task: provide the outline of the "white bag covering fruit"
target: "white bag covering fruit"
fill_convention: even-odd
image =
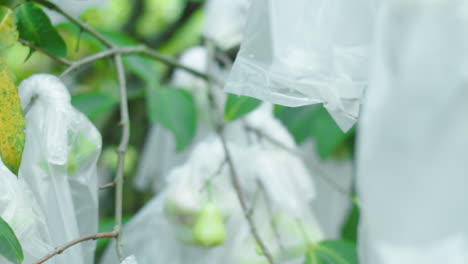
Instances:
[[[225,157],[221,143],[214,135],[197,144],[187,162],[171,171],[167,178],[167,186],[162,193],[148,203],[124,228],[125,235],[123,243],[125,252],[131,252],[143,263],[203,264],[214,263],[265,263],[265,257],[258,254],[256,243],[250,232],[229,177],[229,167],[224,161]],[[282,150],[277,150],[255,143],[249,147],[238,143],[228,143],[239,176],[246,201],[249,206],[253,206],[253,217],[260,234],[275,257],[283,263],[302,263],[305,242],[304,235],[311,241],[320,240],[323,236],[310,209],[310,203],[314,197],[314,188],[307,170],[298,157]],[[206,211],[207,202],[210,207],[214,205],[219,209],[224,220],[226,235],[224,244],[213,247],[202,247],[195,238],[198,231],[192,230],[203,207]],[[111,246],[100,263],[106,264],[115,263],[116,258]],[[219,244],[215,235],[213,244]]]
[[[237,46],[241,43],[244,27],[247,19],[248,9],[250,4],[250,0],[207,0],[205,6],[205,18],[203,30],[203,36],[212,41],[219,47],[224,50],[228,50]]]
[[[57,77],[45,74],[37,74],[23,81],[18,88],[23,109],[29,109],[26,115],[26,144],[19,174],[29,185],[46,217],[46,222],[51,232],[51,242],[54,246],[60,246],[82,236],[97,233],[98,210],[96,164],[101,148],[101,137],[98,131],[84,115],[72,107],[67,89]],[[87,264],[93,262],[95,241],[87,241],[68,249],[62,254],[55,257],[57,263],[78,264]]]
[[[423,263],[427,264],[446,263],[455,264],[468,263],[468,214],[465,206],[468,202],[466,187],[468,183],[468,124],[467,120],[468,106],[467,69],[468,47],[468,3],[464,1],[405,1],[385,1],[381,4],[378,18],[370,82],[360,127],[358,165],[358,187],[362,209],[360,243],[362,264],[406,264]]]
[[[30,191],[28,186],[20,177],[19,179],[10,171],[6,167],[0,159],[0,217],[6,221],[12,228],[18,238],[23,250],[24,256],[24,263],[33,263],[51,252],[54,248],[49,244],[50,240],[49,230],[45,222],[45,218],[34,197]],[[5,264],[10,264],[12,263],[0,256],[0,263]],[[51,263],[54,263],[52,259]]]
[[[367,80],[367,65],[371,31],[372,9],[369,0],[296,0],[288,1],[266,0],[252,0],[241,48],[225,88],[227,92],[254,97],[271,102],[290,106],[323,103],[342,129],[347,130],[354,124],[358,116],[361,97]]]
[[[149,130],[138,166],[134,182],[134,186],[141,191],[146,190],[150,185],[155,192],[161,189],[165,182],[164,176],[174,167],[183,163],[189,156],[192,150],[191,146],[180,152],[176,152],[176,140],[172,133],[160,125],[152,125]],[[213,111],[211,111],[209,103],[209,94],[206,81],[180,69],[175,71],[170,83],[174,87],[186,89],[193,93],[198,110],[197,121],[197,133],[194,142],[200,141],[212,128],[211,124]],[[180,57],[179,62],[185,66],[190,67],[202,72],[206,72],[207,62],[207,52],[204,47],[196,46],[185,51]],[[222,77],[225,73],[214,64],[214,71],[216,76]],[[224,94],[216,93],[216,99],[220,103],[224,101]],[[159,153],[164,153],[164,155],[159,155]]]

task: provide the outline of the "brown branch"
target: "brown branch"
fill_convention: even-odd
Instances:
[[[123,253],[122,242],[122,212],[123,190],[125,154],[129,143],[130,133],[130,122],[127,98],[127,91],[125,73],[121,55],[117,53],[114,57],[119,83],[120,101],[120,108],[122,131],[121,141],[117,150],[118,156],[117,174],[115,180],[116,185],[115,200],[115,226],[113,231],[117,233],[116,242],[116,246],[117,254],[122,262],[125,258]]]
[[[129,33],[127,34],[134,35],[135,33],[135,26],[139,18],[143,12],[145,7],[145,3],[144,0],[134,0],[132,10],[129,18],[125,25],[123,27],[123,31]]]
[[[187,2],[181,14],[177,20],[173,23],[168,26],[160,33],[152,39],[148,40],[147,43],[150,47],[158,48],[165,42],[173,37],[181,26],[185,24],[192,16],[197,10],[199,10],[203,3],[198,2],[185,1]]]
[[[117,184],[114,182],[110,182],[112,183],[109,183],[99,187],[99,190],[105,190],[113,187]]]
[[[230,178],[242,210],[245,218],[247,221],[250,231],[270,264],[276,264],[273,257],[260,235],[256,227],[254,220],[245,200],[244,195],[237,171],[224,134],[225,123],[222,117],[222,108],[214,98],[215,98],[213,89],[212,80],[208,78],[207,82],[208,90],[212,100],[210,100],[213,109],[217,115],[216,119],[214,120],[215,124],[215,130],[221,141],[225,156],[226,161],[229,166]],[[211,73],[211,66],[212,58],[214,58],[214,48],[213,43],[207,41],[208,59],[207,72]]]
[[[205,80],[209,78],[208,74],[186,66],[180,63],[175,59],[171,57],[167,56],[142,45],[136,46],[116,47],[94,54],[77,61],[71,62],[69,67],[60,75],[63,77],[72,71],[87,64],[91,63],[97,60],[112,56],[118,54],[124,55],[135,54],[139,54],[153,59],[160,62],[183,70]],[[219,83],[221,83],[221,81],[214,78],[214,76],[209,77],[215,80]]]
[[[23,39],[19,39],[19,42],[28,47],[40,52],[54,60],[65,65],[69,65],[68,66],[72,65],[72,62],[63,58],[57,56],[43,49],[38,46]]]
[[[70,242],[56,249],[48,255],[33,264],[41,264],[45,262],[55,256],[61,254],[67,249],[73,246],[86,241],[107,238],[111,238],[116,237],[117,233],[113,232],[110,232],[106,233],[99,233],[92,235],[81,237]]]

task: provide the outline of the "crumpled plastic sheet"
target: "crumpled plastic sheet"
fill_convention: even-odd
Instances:
[[[368,56],[373,18],[372,6],[369,0],[301,0],[287,1],[265,0],[252,0],[249,14],[243,37],[241,48],[225,87],[226,92],[254,97],[274,103],[290,106],[323,103],[342,129],[347,131],[356,122],[359,112],[361,98],[367,81]]]
[[[213,134],[196,145],[188,161],[172,170],[167,177],[167,187],[147,204],[124,228],[124,251],[135,255],[141,263],[172,263],[177,264],[192,263],[196,264],[221,263],[262,263],[266,261],[264,257],[257,254],[255,243],[242,212],[234,190],[231,185],[227,163],[223,165],[224,153],[220,140]],[[300,219],[306,234],[312,242],[323,238],[323,234],[309,205],[315,197],[314,185],[307,169],[300,158],[264,140],[259,140],[253,133],[249,139],[243,134],[236,133],[237,129],[227,132],[228,146],[235,163],[247,203],[255,205],[253,217],[260,234],[277,259],[285,263],[302,263],[305,243],[301,227],[295,219]],[[220,208],[225,220],[227,239],[223,245],[211,249],[192,245],[191,227],[202,206],[209,199],[205,187],[207,178],[212,180],[211,198]],[[278,140],[282,140],[287,145],[294,145],[293,140],[281,124],[271,116],[271,104],[258,109],[249,115],[251,122],[258,121],[257,125]],[[106,264],[115,263],[116,257],[111,244],[101,263]],[[271,226],[272,218],[277,225],[277,233]]]
[[[468,106],[467,71],[468,43],[468,2],[449,0],[443,1],[399,1],[381,1],[376,26],[369,85],[359,129],[358,154],[358,187],[361,209],[360,238],[360,255],[362,264],[406,264],[423,263],[427,264],[446,263],[455,264],[468,263],[468,195],[466,189],[468,185],[468,124],[467,120]]]
[[[173,134],[161,125],[155,124],[150,127],[138,165],[136,175],[134,181],[134,186],[139,190],[147,190],[148,186],[152,186],[154,193],[163,188],[165,180],[164,176],[174,167],[183,163],[189,156],[192,150],[191,146],[180,152],[176,152],[176,142]],[[212,128],[211,122],[213,112],[210,108],[209,99],[206,81],[180,69],[175,71],[173,77],[170,82],[172,86],[185,89],[193,93],[198,110],[197,133],[194,142],[197,142],[207,135]],[[207,51],[204,47],[196,46],[185,51],[178,60],[182,64],[202,72],[206,72],[207,62]],[[222,78],[226,73],[214,63],[213,68],[214,75]],[[225,95],[218,92],[215,93],[216,99],[220,104],[224,101]],[[164,153],[164,155],[159,155],[159,153]]]
[[[352,160],[348,159],[342,159],[338,160],[333,158],[322,160],[317,153],[315,142],[309,139],[299,147],[306,158],[305,161],[311,175],[316,188],[317,195],[312,204],[314,212],[323,231],[327,239],[339,239],[341,235],[341,230],[351,208],[351,204],[350,197],[354,180],[353,178],[355,167]]]
[[[71,105],[71,97],[63,83],[56,76],[45,74],[36,74],[23,81],[18,88],[23,109],[28,109],[26,116],[26,144],[20,169],[19,176],[27,182],[46,218],[45,221],[50,231],[51,243],[54,247],[60,246],[82,236],[97,233],[98,218],[97,181],[96,163],[99,156],[102,144],[101,135],[89,120]],[[95,241],[88,241],[67,249],[62,254],[55,257],[56,263],[79,264],[92,263],[94,258]]]
[[[45,222],[45,218],[28,186],[21,177],[17,178],[3,163],[0,158],[0,217],[6,221],[11,227],[15,233],[22,247],[24,255],[24,263],[33,263],[51,252],[54,249],[50,243],[50,237],[49,230]],[[0,255],[0,263],[5,264],[13,264],[9,261]],[[53,259],[49,263],[55,263]]]
[[[238,46],[241,42],[243,34],[243,29],[245,25],[247,18],[250,0],[207,0],[204,8],[205,16],[203,31],[203,36],[212,41],[219,47],[224,50],[228,50]]]

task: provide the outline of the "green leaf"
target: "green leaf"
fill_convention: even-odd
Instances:
[[[224,116],[226,121],[229,122],[236,120],[246,115],[257,108],[261,103],[261,101],[257,99],[245,96],[237,96],[229,93],[226,104]]]
[[[20,264],[24,258],[22,249],[20,244],[14,232],[7,222],[0,217],[0,255],[4,257],[8,260],[16,264]]]
[[[298,144],[300,144],[310,138],[314,138],[316,145],[318,154],[323,159],[329,158],[339,150],[354,134],[356,130],[352,129],[349,132],[345,133],[339,128],[326,109],[320,104],[294,108],[284,107],[275,108],[275,115],[288,129],[295,139]]]
[[[316,263],[325,264],[358,264],[358,260],[356,250],[356,248],[354,244],[347,241],[339,240],[330,240],[326,241],[322,241],[317,245],[313,246],[313,253],[319,257],[319,262]]]
[[[341,235],[342,239],[355,243],[357,242],[357,233],[360,214],[359,207],[357,203],[353,200],[352,208],[350,210],[347,218],[341,229]]]
[[[349,135],[353,134],[354,128],[347,133],[342,132],[342,131],[338,126],[324,107],[320,107],[314,112],[314,117],[312,121],[312,134],[315,139],[317,145],[317,149],[319,156],[323,159],[327,159],[345,142]]]
[[[21,162],[25,141],[25,121],[17,89],[14,83],[14,77],[0,56],[0,155],[3,162],[13,173],[17,175]]]
[[[175,135],[176,141],[176,148],[179,152],[191,143],[196,133],[197,117],[197,109],[192,94],[185,90],[173,88],[153,88],[151,93],[146,95],[150,98],[148,98],[150,121],[159,123],[169,130]]]
[[[72,96],[72,104],[78,109],[85,114],[88,118],[93,119],[101,114],[111,110],[117,105],[118,101],[116,98],[100,92],[93,92],[89,93]]]
[[[293,136],[298,144],[302,143],[308,139],[313,136],[313,126],[312,121],[315,116],[315,111],[321,106],[317,105],[309,105],[311,106],[298,107],[294,108],[288,107],[275,107],[275,116],[286,126],[289,131]]]
[[[14,15],[14,12],[10,9],[4,6],[0,6],[0,48],[6,48],[11,46],[17,42],[18,38],[18,32],[16,26]]]
[[[50,20],[43,10],[31,3],[27,2],[22,5],[16,10],[17,22],[17,27],[19,32],[20,38],[25,40],[33,44],[58,57],[65,57],[67,54],[67,48],[65,42],[52,25]],[[34,50],[31,50],[29,57]]]

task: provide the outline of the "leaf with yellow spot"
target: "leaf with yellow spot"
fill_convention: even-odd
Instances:
[[[14,83],[14,79],[13,74],[9,71],[8,67],[0,56],[0,156],[3,162],[13,173],[17,175],[20,165],[25,142],[25,121],[20,102],[18,91]]]
[[[6,48],[11,46],[17,42],[19,34],[18,33],[15,20],[14,13],[12,10],[7,7],[3,6],[0,6],[0,48]]]

